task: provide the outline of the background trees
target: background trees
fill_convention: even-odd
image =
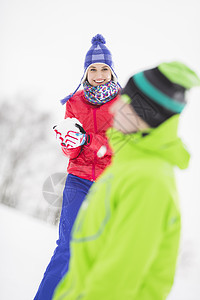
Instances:
[[[27,99],[16,97],[16,99],[10,100],[2,99],[0,103],[0,196],[0,202],[9,206],[14,207],[36,217],[51,223],[56,223],[58,219],[60,211],[60,203],[62,199],[62,191],[66,174],[67,162],[67,158],[62,155],[58,145],[56,142],[54,133],[52,129],[53,124],[52,117],[49,113],[40,111],[34,103],[33,99]]]

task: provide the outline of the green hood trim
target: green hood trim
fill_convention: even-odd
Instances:
[[[177,135],[178,127],[179,115],[175,115],[169,119],[156,128],[152,128],[131,134],[124,134],[114,128],[110,128],[107,132],[108,137],[112,148],[113,148],[116,158],[116,159],[125,160],[130,159],[134,155],[134,151],[143,153],[147,153],[159,156],[166,160],[172,165],[177,166],[181,169],[186,169],[188,166],[190,158],[190,154],[189,154],[181,140]]]

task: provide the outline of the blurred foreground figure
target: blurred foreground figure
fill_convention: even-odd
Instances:
[[[179,203],[175,181],[173,167],[177,166],[182,169],[187,168],[189,161],[189,155],[177,134],[179,116],[186,104],[185,92],[191,88],[200,85],[200,80],[194,72],[182,63],[176,62],[162,63],[158,67],[138,73],[131,77],[123,90],[120,99],[113,104],[111,109],[115,116],[114,123],[114,129],[109,129],[108,135],[115,154],[112,164],[92,187],[89,194],[82,205],[73,229],[71,246],[72,254],[68,273],[55,290],[54,300],[79,300],[165,300],[172,286],[178,253],[181,222],[180,218]]]

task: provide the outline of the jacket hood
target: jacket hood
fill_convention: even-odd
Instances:
[[[178,127],[179,115],[175,115],[166,121],[156,128],[151,128],[144,131],[140,131],[136,133],[130,134],[124,134],[117,130],[113,128],[111,128],[107,131],[107,135],[116,157],[124,159],[132,156],[134,151],[138,151],[147,153],[158,156],[169,162],[172,166],[177,166],[181,169],[185,169],[188,167],[190,156],[185,146],[181,140],[177,135]]]

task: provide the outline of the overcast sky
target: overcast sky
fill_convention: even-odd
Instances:
[[[85,55],[91,45],[91,38],[98,33],[103,34],[107,42],[107,46],[112,52],[117,74],[122,85],[126,82],[128,76],[139,70],[156,64],[162,61],[177,59],[186,63],[197,71],[200,71],[200,41],[199,37],[200,25],[199,11],[200,5],[198,0],[170,0],[166,1],[156,0],[134,0],[105,0],[99,1],[83,0],[0,0],[0,40],[1,44],[0,67],[0,96],[14,96],[21,93],[25,95],[31,93],[35,98],[39,98],[42,105],[50,110],[57,107],[57,101],[76,88],[82,75]]]
[[[151,67],[163,61],[176,60],[181,60],[200,74],[200,40],[199,36],[200,28],[200,0],[170,0],[166,1],[156,0],[110,0],[92,1],[86,0],[0,0],[0,100],[6,98],[8,102],[12,98],[22,95],[28,99],[32,98],[41,109],[45,109],[55,113],[57,119],[64,117],[64,108],[60,105],[59,100],[75,90],[78,85],[83,73],[83,66],[85,55],[91,45],[91,38],[99,32],[105,37],[108,47],[112,53],[116,72],[123,87],[129,76],[141,69]],[[178,180],[182,200],[186,205],[185,212],[193,224],[192,230],[197,228],[197,217],[200,198],[199,186],[200,178],[200,147],[199,138],[200,120],[199,116],[200,108],[200,93],[199,89],[194,89],[190,96],[190,101],[181,118],[180,133],[192,154],[192,158],[190,168],[182,173],[178,173]]]

